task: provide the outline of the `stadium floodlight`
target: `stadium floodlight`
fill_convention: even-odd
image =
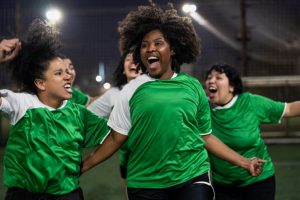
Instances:
[[[47,18],[50,22],[51,23],[55,25],[56,23],[57,25],[58,21],[59,23],[62,17],[62,14],[60,10],[54,8],[52,9],[51,9],[46,12],[46,16]]]
[[[103,88],[107,90],[111,88],[111,84],[107,82],[103,84]]]
[[[96,77],[96,81],[98,82],[102,82],[103,80],[102,76],[98,75]]]
[[[182,10],[186,13],[189,13],[196,12],[197,8],[198,7],[194,4],[185,4],[182,6]]]

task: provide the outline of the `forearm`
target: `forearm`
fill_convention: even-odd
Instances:
[[[107,137],[103,143],[92,153],[86,158],[83,164],[81,171],[83,173],[100,163],[104,161],[113,155],[120,147],[125,141],[127,138],[127,136],[126,136],[114,131],[115,130],[111,130],[110,134]]]
[[[284,115],[282,116],[287,117],[293,117],[300,116],[300,101],[294,101],[296,102],[287,103]]]
[[[220,140],[213,135],[211,134],[209,135],[203,136],[203,137],[206,142],[206,149],[211,153],[222,159],[227,161],[233,164],[241,167],[247,169],[249,169],[250,163],[249,159],[246,158],[237,153],[230,148],[226,145]]]

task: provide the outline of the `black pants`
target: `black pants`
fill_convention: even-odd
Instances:
[[[128,194],[129,200],[212,200],[214,195],[213,189],[211,185],[208,173],[206,173],[181,184],[171,187],[159,189],[137,188],[128,188]]]
[[[5,200],[84,200],[83,193],[81,189],[82,188],[79,188],[67,194],[63,195],[42,194],[38,193],[33,193],[28,191],[24,189],[18,188],[9,188],[7,191],[6,195]]]
[[[271,177],[261,181],[252,184],[247,186],[241,187],[230,187],[224,186],[214,183],[213,185],[215,190],[216,196],[216,200],[274,200],[275,198],[275,176],[271,176]]]

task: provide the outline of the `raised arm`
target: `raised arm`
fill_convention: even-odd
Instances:
[[[300,116],[300,101],[294,101],[296,102],[287,103],[284,114],[283,113],[283,117],[293,117]]]
[[[261,174],[263,170],[261,166],[262,164],[266,162],[267,161],[257,158],[253,158],[249,159],[242,156],[234,151],[226,145],[220,140],[218,138],[211,134],[207,135],[202,136],[206,143],[206,149],[213,154],[223,159],[236,165],[246,169],[252,176],[257,176]]]
[[[9,39],[7,40],[5,39],[0,42],[0,62],[5,62],[10,60],[14,58],[17,54],[21,48],[21,43],[18,38],[13,38],[15,39]]]
[[[81,173],[83,173],[85,172],[104,161],[113,155],[121,146],[127,139],[127,135],[123,135],[113,130],[112,129],[110,133],[101,145],[92,153],[86,158],[81,169]]]

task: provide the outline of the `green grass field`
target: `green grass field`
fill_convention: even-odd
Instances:
[[[300,177],[300,144],[292,144],[290,145],[268,145],[269,151],[273,160],[275,164],[276,172],[277,189],[276,194],[276,200],[300,200]],[[126,200],[122,187],[122,183],[121,179],[119,175],[119,168],[118,163],[117,156],[113,156],[112,158],[88,172],[83,175],[81,179],[81,184],[84,191],[85,200],[97,200],[101,199],[110,200]],[[0,149],[0,161],[1,165],[0,170],[1,170],[0,177],[2,181],[3,152],[3,149]],[[0,188],[0,199],[4,199],[5,192],[6,188],[5,189],[1,181]]]

